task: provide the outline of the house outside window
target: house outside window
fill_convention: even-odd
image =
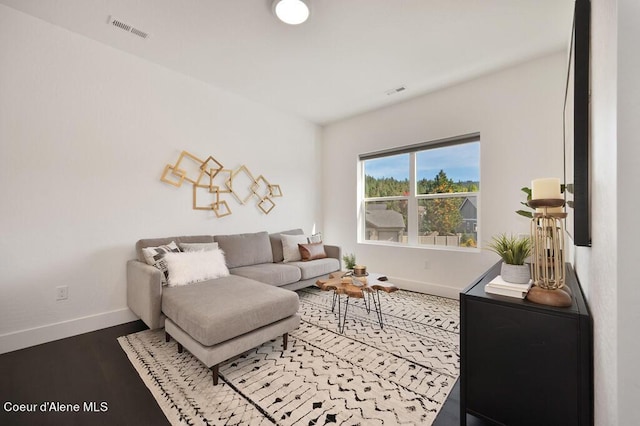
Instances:
[[[454,138],[419,144],[378,152],[360,155],[359,167],[360,175],[360,184],[359,242],[438,248],[477,248],[478,234],[478,203],[480,187],[480,134],[473,134]]]

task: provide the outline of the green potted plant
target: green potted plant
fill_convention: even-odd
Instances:
[[[355,254],[351,253],[346,253],[342,258],[343,262],[344,260],[345,268],[348,270],[353,270],[354,266],[356,265],[356,261]]]
[[[536,211],[530,207],[528,203],[531,199],[532,195],[532,191],[529,187],[524,187],[520,190],[526,194],[526,200],[527,201],[519,203],[524,206],[529,210],[523,210],[521,209],[516,211],[516,213],[527,218],[532,219],[533,215],[532,211]]]
[[[525,260],[530,256],[532,248],[531,238],[527,237],[518,237],[511,235],[506,235],[504,233],[493,237],[487,248],[500,256],[503,261],[501,269],[501,275],[503,280],[508,282],[515,283],[524,284],[529,282],[531,274],[529,265],[525,264]]]

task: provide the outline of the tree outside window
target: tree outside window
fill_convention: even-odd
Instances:
[[[398,152],[392,152],[369,159],[361,156],[364,188],[363,206],[364,216],[361,223],[364,229],[363,240],[372,242],[380,241],[411,245],[434,246],[477,247],[477,217],[478,198],[480,185],[479,172],[479,135],[469,140],[431,145],[424,144],[412,149],[400,148]]]

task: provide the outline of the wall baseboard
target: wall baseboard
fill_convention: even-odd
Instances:
[[[390,277],[390,281],[401,289],[422,293],[434,295],[447,298],[459,300],[459,296],[461,289],[441,285],[432,283],[414,281]]]
[[[83,317],[5,334],[0,336],[0,354],[9,352],[57,340],[129,322],[137,320],[137,316],[127,308],[121,309]]]
[[[111,311],[52,324],[0,335],[0,354],[9,352],[93,331],[137,320],[137,316],[127,308]],[[460,289],[429,283],[406,280],[390,277],[390,281],[397,285],[401,289],[423,293],[459,300]]]

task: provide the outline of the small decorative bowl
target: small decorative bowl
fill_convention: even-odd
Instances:
[[[353,275],[357,277],[369,276],[368,275],[368,273],[366,271],[366,266],[359,265],[355,265],[353,269]]]

